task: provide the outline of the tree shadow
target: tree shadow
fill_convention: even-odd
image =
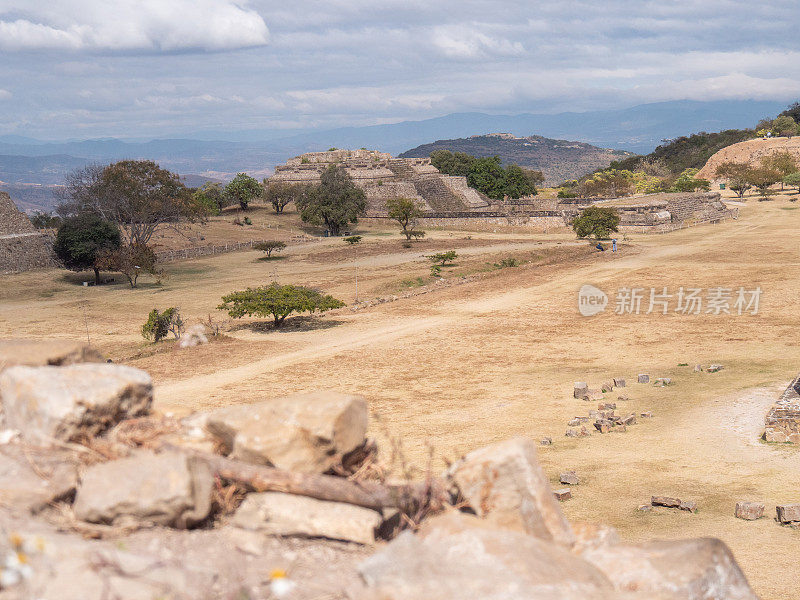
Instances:
[[[279,327],[275,327],[274,321],[261,321],[237,324],[231,327],[231,331],[238,331],[245,330],[257,333],[285,333],[315,331],[329,329],[341,325],[344,321],[324,317],[317,315],[302,315],[300,316],[288,317]]]
[[[289,257],[278,255],[274,255],[276,256],[264,256],[257,259],[255,259],[259,262],[269,262],[279,260],[284,260],[288,258]]]

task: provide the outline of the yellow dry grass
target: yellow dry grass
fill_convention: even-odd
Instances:
[[[800,367],[798,294],[800,210],[783,198],[769,203],[747,203],[737,221],[688,229],[664,235],[629,235],[619,254],[598,254],[568,234],[503,235],[433,232],[431,239],[409,250],[373,229],[360,247],[348,248],[338,239],[291,247],[280,260],[259,261],[257,252],[245,252],[169,265],[170,278],[162,286],[81,288],[58,271],[0,278],[0,335],[85,338],[87,323],[91,341],[115,359],[150,370],[157,382],[157,406],[176,413],[235,403],[248,403],[292,392],[323,388],[364,394],[371,401],[373,435],[385,443],[387,433],[401,437],[409,457],[424,465],[428,442],[442,461],[481,445],[514,435],[553,436],[553,446],[541,448],[540,459],[555,483],[560,470],[576,470],[582,482],[563,506],[569,518],[614,524],[627,540],[715,535],[731,546],[758,593],[766,600],[795,598],[800,580],[795,558],[800,552],[800,531],[780,527],[771,519],[776,503],[799,502],[800,448],[764,444],[758,440],[766,408]],[[490,270],[487,264],[508,256],[532,261],[522,267],[497,270],[478,280],[354,312],[346,310],[278,332],[241,326],[210,345],[179,351],[171,341],[152,348],[141,340],[137,331],[150,308],[179,305],[190,322],[206,318],[226,292],[274,280],[317,286],[349,302],[354,298],[357,270],[361,297],[390,294],[428,280],[428,264],[422,254],[455,247],[462,256],[447,276]],[[763,290],[759,315],[613,315],[614,292],[621,287],[663,288],[757,287]],[[567,421],[597,407],[571,397],[572,382],[586,380],[595,388],[613,376],[627,377],[629,402],[618,401],[618,412],[651,410],[655,416],[619,433],[576,439],[563,437]],[[588,319],[577,314],[577,289],[589,282],[612,294],[610,309]],[[654,493],[696,500],[699,513],[636,511]],[[738,499],[767,502],[769,517],[755,522],[737,521],[732,513]],[[662,389],[634,383],[637,372],[673,378],[674,385]],[[716,374],[691,372],[694,364],[724,363],[726,369]]]

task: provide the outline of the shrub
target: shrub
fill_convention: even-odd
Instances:
[[[498,269],[518,267],[520,263],[516,258],[511,257],[502,259],[499,263],[494,263],[494,267]]]
[[[275,328],[281,326],[286,318],[293,313],[324,311],[342,307],[344,303],[333,297],[305,287],[273,283],[269,285],[256,288],[249,288],[243,291],[234,292],[223,297],[218,309],[227,311],[232,318],[240,318],[244,316],[273,316]]]
[[[620,219],[616,211],[612,208],[606,207],[590,206],[583,211],[579,217],[577,217],[573,223],[573,228],[579,238],[584,238],[593,236],[597,239],[607,239],[611,232],[617,232]]]
[[[361,239],[362,241],[362,236],[358,235],[353,236],[345,237],[343,241],[350,245],[354,245],[360,243]]]
[[[270,258],[272,253],[274,252],[278,253],[282,251],[286,248],[286,243],[281,241],[266,241],[253,245],[253,248],[266,253],[266,257]]]
[[[458,256],[455,250],[448,251],[427,256],[430,260],[439,265],[443,267],[450,263],[451,264]]]
[[[144,338],[154,342],[158,342],[166,337],[171,332],[176,339],[180,338],[183,331],[184,324],[177,307],[170,307],[160,313],[155,307],[149,314],[148,319],[142,327],[141,331]]]

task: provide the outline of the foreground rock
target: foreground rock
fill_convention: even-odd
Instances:
[[[33,444],[48,445],[52,440],[71,441],[96,436],[122,420],[148,413],[153,402],[153,385],[150,376],[144,371],[129,367],[110,364],[86,364],[60,367],[48,366],[37,367],[15,366],[0,372],[0,390],[7,426],[18,431],[23,439]]]
[[[521,532],[492,528],[483,521],[467,515],[453,513],[435,518],[426,523],[418,536],[406,531],[380,551],[363,562],[360,571],[371,594],[364,597],[386,600],[448,600],[471,599],[545,600],[558,599],[568,600],[612,598],[613,585],[598,569],[561,548]]]
[[[368,419],[366,400],[359,396],[321,391],[284,397],[255,404],[222,409],[208,415],[206,430],[219,439],[232,458],[304,473],[323,473],[341,461],[342,457],[364,443]]]
[[[105,362],[103,356],[95,349],[83,343],[63,340],[43,340],[9,339],[0,341],[0,371],[11,366],[62,366],[79,363],[90,362]]]
[[[711,537],[685,540],[667,541],[656,541],[635,545],[612,544],[589,547],[581,553],[581,557],[597,566],[613,583],[619,592],[636,592],[644,598],[666,598],[678,600],[758,600],[729,549],[722,541]]]
[[[776,507],[777,519],[781,524],[800,523],[800,504],[792,504],[790,505],[780,505]]]
[[[211,498],[214,482],[211,471],[202,462],[181,453],[171,452],[156,455],[150,452],[142,452],[124,459],[93,465],[86,470],[78,487],[73,509],[77,518],[92,523],[117,524],[155,524],[185,528],[203,520],[208,516],[211,506]]]
[[[344,503],[324,501],[306,497],[273,492],[248,495],[233,517],[232,524],[245,529],[261,531],[271,535],[309,537],[318,537],[364,544],[372,544],[375,540],[375,531],[381,525],[382,517],[378,512]]]
[[[546,476],[538,463],[535,445],[532,440],[525,438],[513,438],[472,452],[451,467],[449,475],[469,506],[481,517],[485,517],[487,521],[501,527],[520,530],[542,539],[569,547],[574,541],[573,533],[554,496]]]

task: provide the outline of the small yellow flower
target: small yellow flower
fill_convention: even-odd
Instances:
[[[29,558],[24,552],[18,551],[17,554],[17,559],[20,564],[26,564],[29,562]]]
[[[23,537],[16,533],[12,533],[9,537],[9,541],[12,546],[16,549],[21,547],[24,542]]]
[[[285,570],[283,569],[275,569],[270,572],[270,579],[272,580],[279,579],[283,579],[287,578],[287,574]]]

